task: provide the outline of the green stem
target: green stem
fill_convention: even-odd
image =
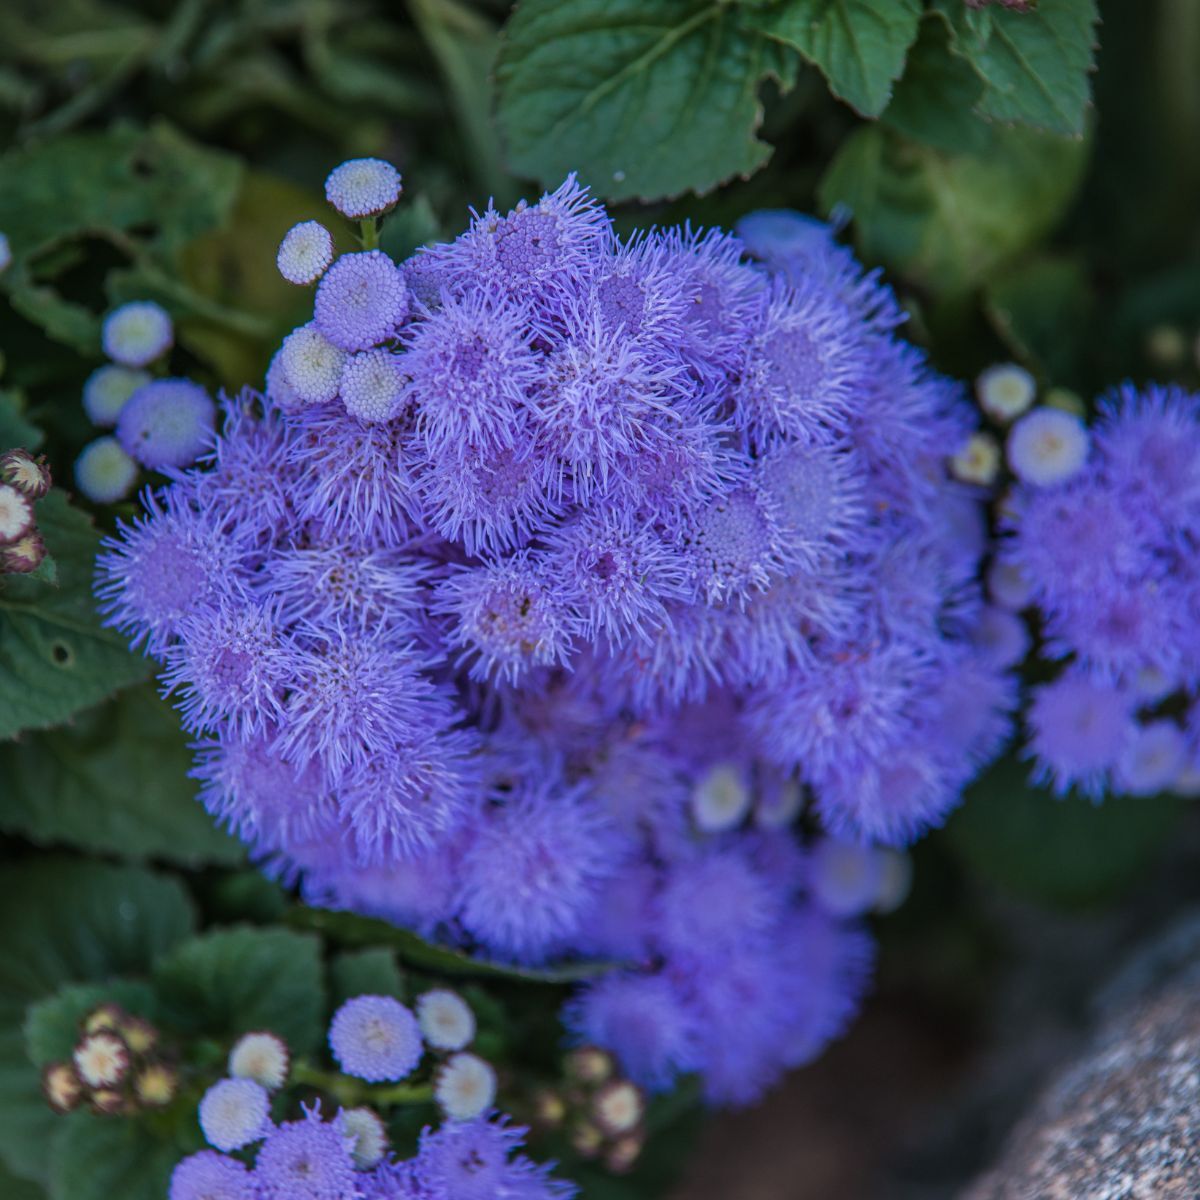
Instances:
[[[379,219],[374,217],[364,219],[360,222],[361,232],[361,239],[364,250],[373,250],[379,247]]]
[[[343,1107],[405,1105],[429,1103],[433,1096],[431,1084],[399,1084],[385,1087],[371,1086],[338,1073],[325,1071],[301,1060],[293,1064],[291,1074],[293,1082],[318,1088],[334,1097]]]

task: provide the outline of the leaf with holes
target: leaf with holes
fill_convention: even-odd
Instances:
[[[5,867],[5,886],[0,895],[0,1154],[10,1170],[24,1178],[43,1181],[48,1178],[52,1136],[58,1120],[41,1097],[39,1076],[26,1051],[22,1028],[29,1006],[72,982],[102,982],[148,972],[154,960],[191,934],[196,919],[186,892],[177,880],[142,869],[43,856],[36,860]]]
[[[93,564],[99,538],[87,515],[69,505],[63,492],[54,489],[36,506],[37,524],[57,565],[58,586],[28,577],[4,576],[0,581],[0,740],[26,729],[40,729],[59,724],[81,710],[93,706],[122,687],[146,678],[153,670],[151,661],[130,652],[123,637],[101,626],[92,597]]]
[[[904,70],[907,52],[917,36],[922,7],[919,0],[805,0],[783,0],[779,3],[745,13],[743,20],[745,27],[759,30],[795,50],[821,70],[834,94],[865,116],[876,117],[888,106],[894,84]]]
[[[554,187],[572,170],[610,200],[674,196],[690,189],[703,194],[734,176],[748,176],[764,165],[772,150],[755,136],[763,113],[758,91],[764,79],[771,76],[788,88],[794,79],[797,57],[791,49],[742,22],[742,14],[720,0],[524,0],[508,22],[497,65],[498,119],[511,169]]]
[[[147,685],[126,690],[112,702],[87,711],[66,727],[28,734],[11,744],[0,743],[0,777],[6,780],[5,804],[0,808],[0,829],[19,833],[37,843],[64,843],[133,860],[157,858],[186,865],[237,864],[245,856],[237,840],[219,830],[196,798],[196,784],[187,777],[193,760],[175,712]]]
[[[969,62],[985,85],[976,110],[983,116],[1004,122],[1021,122],[1061,134],[1078,136],[1084,132],[1086,110],[1090,100],[1090,72],[1094,69],[1095,31],[1098,18],[1096,0],[1040,0],[1036,7],[1021,11],[996,5],[974,10],[959,0],[936,0],[935,10],[943,16],[952,34],[951,49]]]

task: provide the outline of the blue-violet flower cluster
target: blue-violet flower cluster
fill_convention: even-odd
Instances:
[[[196,739],[203,803],[315,902],[380,915],[497,960],[533,965],[571,956],[617,960],[623,968],[577,991],[565,1015],[574,1035],[614,1050],[630,1078],[653,1088],[696,1070],[713,1102],[751,1101],[788,1066],[809,1060],[851,1015],[868,973],[870,946],[858,926],[823,908],[805,884],[804,850],[791,825],[806,790],[824,827],[841,838],[901,845],[944,819],[966,783],[1007,737],[1015,685],[977,638],[984,528],[978,495],[945,470],[974,427],[972,407],[894,332],[902,317],[890,292],[819,224],[792,213],[756,213],[734,235],[682,227],[618,238],[603,208],[571,178],[535,203],[476,215],[457,241],[424,248],[400,265],[375,248],[336,257],[315,283],[314,318],[287,337],[269,370],[265,395],[223,400],[223,431],[197,470],[163,467],[172,480],[106,548],[98,586],[108,621],[164,662],[163,683]]]

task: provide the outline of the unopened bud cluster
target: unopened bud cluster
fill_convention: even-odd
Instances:
[[[32,572],[42,563],[46,554],[45,545],[37,526],[35,503],[47,493],[51,485],[51,474],[43,456],[35,457],[23,449],[11,449],[0,455],[0,574],[19,574]]]
[[[164,1048],[158,1029],[146,1019],[129,1014],[118,1005],[105,1003],[91,1010],[80,1023],[80,1035],[70,1059],[48,1063],[42,1071],[43,1093],[54,1111],[65,1114],[85,1104],[99,1115],[116,1116],[166,1107],[175,1097],[179,1088],[179,1073],[169,1052]]]

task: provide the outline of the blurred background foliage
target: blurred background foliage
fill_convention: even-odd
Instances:
[[[321,180],[349,155],[381,155],[404,171],[407,198],[383,236],[394,257],[462,228],[469,207],[506,206],[575,170],[611,203],[620,228],[679,221],[729,225],[754,208],[787,207],[836,217],[867,263],[884,268],[910,315],[909,332],[943,369],[967,379],[1006,358],[1086,399],[1124,378],[1200,384],[1200,6],[1192,0],[1041,0],[1028,9],[938,0],[527,0],[515,10],[497,0],[7,0],[0,4],[0,223],[15,256],[0,280],[0,442],[42,449],[68,490],[74,457],[92,435],[80,406],[81,383],[99,363],[99,322],[109,306],[136,297],[162,301],[178,323],[174,368],[216,388],[258,384],[273,347],[301,318],[305,299],[276,275],[274,249],[292,222],[322,214]],[[352,930],[325,930],[241,865],[241,853],[194,805],[182,734],[146,679],[150,669],[95,623],[88,584],[98,530],[60,496],[40,515],[58,583],[9,581],[0,592],[0,807],[5,855],[31,874],[28,896],[55,891],[41,847],[70,852],[70,887],[105,890],[83,855],[170,867],[187,893],[187,924],[294,921],[322,937],[328,964],[348,937],[357,948],[384,945],[418,968],[431,948]],[[880,1005],[917,1005],[944,1018],[943,1034],[981,1051],[997,1046],[997,1000],[1050,961],[1030,946],[1046,916],[1091,930],[1101,960],[1168,904],[1200,897],[1200,880],[1183,867],[1200,843],[1195,807],[1175,799],[1057,800],[1031,786],[1013,755],[981,779],[947,827],[917,847],[915,893],[902,913],[882,921]],[[104,977],[104,962],[58,963],[36,987],[29,980],[29,939],[0,949],[0,1001],[15,1013],[66,981]],[[549,1061],[541,1008],[503,993],[494,1023],[526,1059]],[[23,1161],[16,1117],[0,1151],[21,1182],[0,1179],[4,1196],[38,1196],[44,1165]],[[30,1102],[19,1042],[0,1048],[0,1108],[9,1116]],[[659,1194],[684,1142],[675,1138],[616,1194]],[[60,905],[33,918],[45,937],[79,940]],[[1042,996],[1068,1014],[1083,993],[1049,980]],[[955,1161],[967,1171],[988,1142],[978,1129]],[[102,528],[131,507],[99,513]]]

